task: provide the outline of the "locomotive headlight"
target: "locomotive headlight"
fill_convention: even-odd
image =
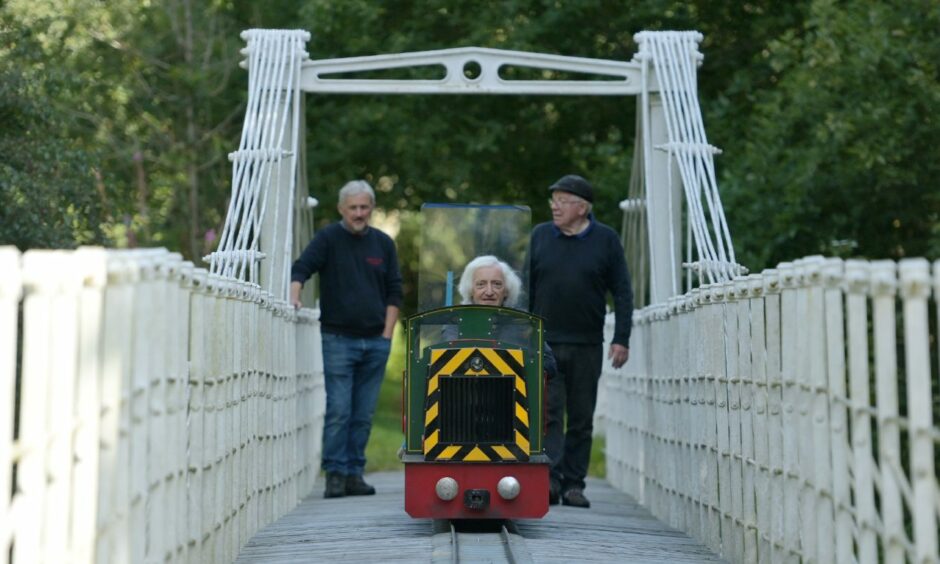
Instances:
[[[444,477],[439,479],[435,486],[435,491],[437,495],[441,500],[448,501],[452,500],[457,497],[459,490],[459,486],[456,480],[450,477]]]
[[[515,499],[519,494],[521,490],[521,486],[517,479],[511,476],[501,478],[497,485],[497,492],[503,499],[510,500]]]

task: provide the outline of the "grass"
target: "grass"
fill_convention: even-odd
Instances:
[[[370,438],[366,451],[367,464],[365,472],[390,471],[403,470],[403,466],[397,456],[397,452],[403,440],[401,424],[402,406],[401,389],[405,358],[405,342],[401,324],[397,324],[391,352],[374,417]],[[606,474],[604,450],[605,442],[604,437],[594,437],[588,475],[603,478]]]

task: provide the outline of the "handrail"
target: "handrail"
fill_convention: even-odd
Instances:
[[[940,263],[917,259],[871,262],[809,257],[727,283],[705,286],[680,297],[635,311],[630,362],[621,370],[606,369],[597,425],[605,429],[609,481],[649,507],[655,516],[700,540],[732,562],[803,560],[821,562],[936,562],[940,498],[934,461],[940,433],[932,410],[937,400],[931,384],[939,379],[930,341],[929,316],[940,322]]]
[[[124,251],[84,248],[74,251],[30,251],[21,256],[8,246],[0,251],[0,413],[7,414],[0,428],[0,481],[6,493],[0,512],[0,540],[13,551],[0,550],[0,562],[63,562],[234,561],[239,549],[255,531],[292,509],[313,488],[318,469],[324,398],[321,363],[317,355],[319,326],[310,312],[299,312],[250,283],[211,275],[163,249]],[[17,331],[17,309],[22,309],[22,333]],[[20,342],[22,361],[15,363]],[[12,396],[17,383],[21,397]]]

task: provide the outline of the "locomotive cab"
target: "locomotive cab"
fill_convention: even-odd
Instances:
[[[539,518],[548,511],[548,462],[543,445],[544,414],[543,341],[541,319],[520,309],[477,305],[453,305],[453,281],[467,261],[480,254],[495,254],[520,271],[528,234],[528,209],[508,206],[424,206],[425,236],[432,225],[435,238],[422,240],[422,263],[451,269],[443,272],[419,272],[419,304],[434,306],[413,316],[406,321],[407,355],[403,394],[403,424],[405,435],[405,510],[412,517],[476,519]],[[442,241],[462,241],[465,248],[434,249]],[[458,232],[442,236],[441,227]],[[494,228],[481,237],[488,225]]]

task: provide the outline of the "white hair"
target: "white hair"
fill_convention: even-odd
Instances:
[[[473,292],[473,277],[477,269],[484,267],[498,266],[503,274],[507,297],[502,305],[506,307],[515,307],[520,295],[521,287],[521,281],[519,277],[508,264],[491,255],[483,255],[475,258],[468,263],[463,272],[459,282],[458,289],[464,304],[471,304]]]
[[[373,206],[375,203],[375,194],[373,188],[364,180],[354,180],[348,182],[340,189],[338,199],[340,206],[347,198],[365,193],[369,195]]]

